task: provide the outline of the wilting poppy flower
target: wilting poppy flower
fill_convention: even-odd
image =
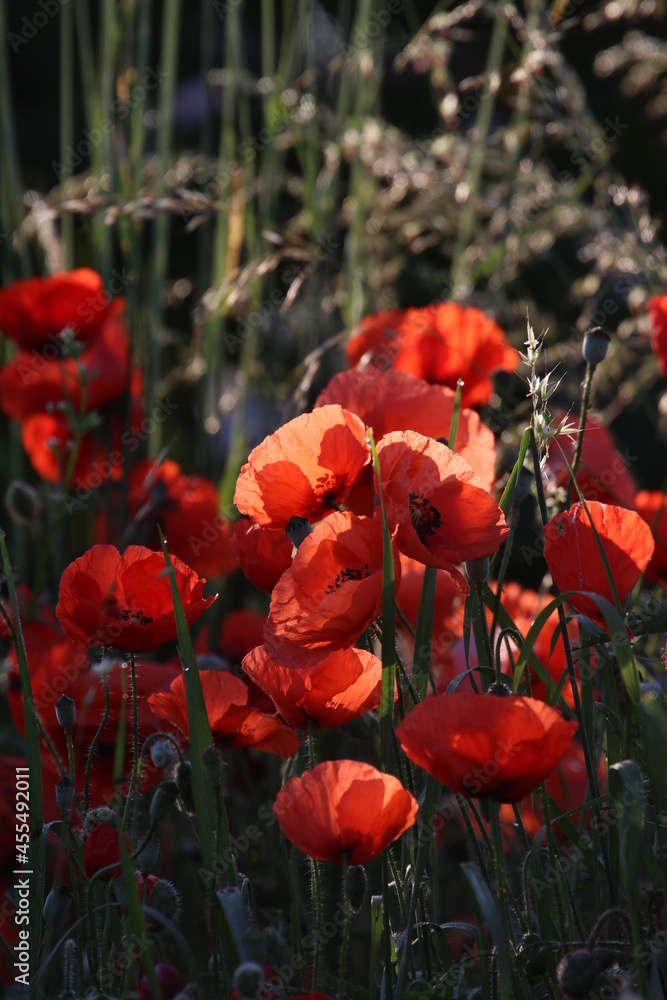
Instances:
[[[140,546],[129,546],[122,556],[113,545],[95,545],[66,568],[61,580],[56,614],[66,634],[74,641],[86,645],[113,646],[130,653],[143,653],[154,650],[177,637],[176,620],[163,555]],[[204,581],[176,557],[172,557],[173,572],[188,624],[197,620],[216,598],[203,596]]]
[[[453,791],[468,797],[491,798],[500,802],[519,801],[547,777],[565,750],[577,727],[575,721],[566,721],[558,711],[539,701],[524,697],[459,692],[427,699],[416,706],[397,727],[396,734],[407,757]]]
[[[667,295],[653,297],[648,301],[647,310],[651,320],[651,344],[663,374],[667,378]]]
[[[652,581],[667,581],[667,495],[660,491],[640,491],[635,498],[635,509],[650,527],[654,536],[655,546],[653,555],[646,569],[646,578]]]
[[[350,864],[366,864],[415,823],[418,807],[416,800],[394,776],[382,773],[369,764],[350,760],[326,761],[299,777],[292,777],[277,795],[273,810],[286,837],[301,851],[314,859],[339,862],[346,853]]]
[[[323,518],[342,502],[361,469],[369,460],[364,423],[356,416],[336,405],[322,407],[289,421],[252,451],[238,478],[234,500],[240,512],[249,516],[259,524],[283,529],[292,516],[302,516],[313,522]]]
[[[337,402],[347,410],[356,414],[372,429],[376,443],[385,435],[394,431],[411,430],[431,438],[449,437],[456,393],[446,386],[430,384],[425,380],[391,368],[384,370],[366,368],[346,371],[335,375],[317,399],[316,407]],[[488,490],[495,482],[495,439],[491,430],[483,425],[476,411],[461,407],[454,451],[463,457],[478,475]]]
[[[245,656],[242,665],[243,669],[272,700],[281,715],[291,727],[305,727],[309,721],[326,728],[338,727],[380,706],[382,675],[382,663],[376,656],[364,650],[353,648],[333,652],[314,666],[295,668],[284,667],[270,658],[264,647],[258,646]]]
[[[159,524],[168,543],[169,551],[200,575],[210,579],[229,575],[237,569],[237,561],[231,549],[231,523],[219,512],[219,496],[216,484],[201,476],[183,474],[179,464],[167,458],[158,465],[152,460],[143,461],[131,470],[128,477],[127,492],[129,534],[134,542],[156,550],[160,548],[158,529]]]
[[[98,822],[89,833],[84,844],[84,865],[87,878],[91,879],[96,872],[108,866],[120,861],[119,835],[116,828]],[[120,862],[117,867],[106,873],[104,878],[110,880],[122,875],[122,870]],[[122,833],[129,854],[131,851],[131,845],[126,833]]]
[[[251,583],[261,591],[270,593],[284,571],[291,565],[293,545],[283,529],[274,529],[261,526],[247,518],[242,518],[234,523],[230,545],[244,574]]]
[[[395,432],[384,436],[377,448],[384,501],[389,522],[398,526],[397,545],[403,553],[425,564],[448,570],[460,583],[462,591],[467,591],[467,584],[453,564],[493,554],[509,532],[502,511],[467,463],[443,444],[413,432]]]
[[[612,435],[606,427],[593,417],[588,417],[576,479],[580,490],[586,500],[594,500],[631,508],[635,506],[636,487],[624,458],[616,449]],[[564,489],[568,486],[570,475],[568,465],[572,467],[577,443],[576,438],[561,435],[550,449],[546,468],[555,485]],[[573,500],[577,501],[578,495],[575,489]],[[574,429],[578,432],[578,423],[574,422]]]
[[[110,297],[103,288],[101,276],[87,267],[68,272],[63,272],[44,278],[40,277],[16,281],[0,291],[0,329],[22,349],[27,350],[41,347],[51,340],[55,350],[55,338],[66,328],[71,329],[79,340],[91,342],[110,310]]]
[[[348,512],[335,512],[315,526],[312,533],[301,543],[289,568],[274,587],[269,615],[264,632],[264,642],[268,655],[286,667],[311,665],[334,650],[350,647],[381,612],[382,596],[382,561],[383,543],[381,521],[358,517]],[[394,551],[394,565],[396,585],[400,583],[400,564]]]
[[[587,503],[588,513],[581,502],[551,519],[545,529],[545,544],[544,555],[554,582],[561,591],[591,591],[613,603],[613,596],[591,522],[595,527],[606,556],[619,600],[623,604],[653,555],[654,544],[650,529],[638,513],[623,508],[591,501]],[[604,617],[597,604],[590,598],[577,594],[568,599],[573,607],[599,625],[605,626]]]
[[[249,688],[243,681],[224,670],[199,670],[208,719],[212,733],[222,745],[230,748],[251,747],[276,754],[285,759],[295,753],[301,743],[294,730],[288,728],[276,714],[270,715],[256,709],[249,704]],[[151,710],[161,718],[169,722],[187,737],[189,732],[185,681],[182,674],[174,679],[168,692],[160,692],[150,696],[147,701]]]
[[[445,302],[420,308],[386,310],[365,318],[353,333],[346,346],[349,366],[381,368],[393,367],[433,383],[443,384],[455,389],[458,378],[464,381],[461,400],[463,406],[477,406],[488,402],[493,391],[492,374],[498,370],[514,371],[519,355],[507,342],[503,330],[481,311],[473,307],[466,308],[452,302]]]
[[[47,359],[35,351],[20,351],[13,360],[0,369],[0,409],[13,420],[20,422],[34,413],[46,411],[49,405],[65,401],[79,414],[83,398],[86,412],[97,409],[122,396],[127,387],[130,367],[130,353],[129,336],[124,318],[116,314],[122,306],[120,302],[115,310],[111,310],[93,343],[85,349],[78,359],[72,357]],[[87,371],[85,393],[82,384],[81,369],[83,365]]]

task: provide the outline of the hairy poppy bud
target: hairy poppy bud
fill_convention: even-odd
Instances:
[[[157,767],[164,769],[170,767],[174,760],[175,754],[173,747],[169,740],[155,740],[150,747],[150,754],[152,763]]]
[[[43,508],[42,501],[34,487],[20,480],[12,480],[8,486],[5,498],[5,502],[8,513],[16,523],[25,526],[30,526],[34,524],[40,519]]]
[[[76,720],[76,708],[74,700],[66,694],[62,694],[55,702],[55,709],[57,720],[67,734],[71,732]]]
[[[362,907],[366,896],[368,883],[368,879],[365,867],[361,865],[353,865],[348,868],[349,891],[347,902],[350,910],[352,914],[358,914]]]
[[[247,961],[238,966],[234,973],[233,980],[233,987],[241,1000],[253,1000],[257,996],[265,981],[265,975],[262,966],[255,962]]]
[[[597,961],[592,952],[584,947],[566,954],[559,962],[556,972],[558,985],[563,995],[571,1000],[583,1000],[593,988],[597,980],[599,971]]]
[[[172,922],[176,920],[180,911],[181,902],[179,893],[171,882],[165,879],[158,879],[150,890],[148,898],[148,905]]]
[[[582,346],[582,355],[587,364],[591,366],[595,366],[603,361],[606,357],[610,341],[610,335],[601,327],[594,327],[585,334]]]
[[[487,556],[470,560],[465,563],[466,572],[472,583],[481,584],[485,582],[488,576],[489,568],[489,558]]]
[[[513,503],[516,507],[526,499],[530,493],[534,479],[533,473],[527,467],[522,467],[519,473],[516,484],[513,497]]]
[[[493,682],[488,689],[486,693],[501,697],[506,697],[512,694],[511,688],[507,685],[501,682]]]
[[[47,925],[60,922],[65,918],[71,904],[73,896],[71,889],[67,885],[62,885],[54,888],[50,891],[45,901],[43,909],[43,914],[44,920]]]
[[[156,824],[165,818],[171,810],[179,794],[179,789],[176,782],[169,780],[164,781],[159,784],[151,801],[149,814],[151,823]]]
[[[68,814],[73,802],[75,794],[75,788],[74,784],[68,776],[64,776],[55,784],[56,803],[64,814]]]
[[[181,761],[177,766],[175,772],[175,781],[185,810],[190,813],[194,813],[195,809],[192,781],[192,775],[191,764],[187,761]]]

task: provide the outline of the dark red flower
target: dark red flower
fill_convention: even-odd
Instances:
[[[252,451],[238,478],[234,500],[240,512],[249,516],[258,524],[283,529],[292,516],[302,516],[313,522],[322,518],[342,502],[363,466],[367,464],[370,456],[366,442],[366,433],[363,421],[336,405],[322,407],[289,421]]]
[[[200,676],[208,718],[212,733],[222,745],[230,748],[251,747],[276,754],[282,758],[289,758],[298,748],[301,742],[295,732],[284,724],[277,714],[269,715],[249,705],[249,688],[243,681],[225,670],[200,670]],[[154,713],[174,726],[187,738],[189,730],[184,676],[180,674],[172,683],[169,691],[156,693],[148,698],[148,704]]]
[[[61,580],[56,614],[66,634],[74,641],[86,645],[113,646],[130,653],[143,653],[155,650],[161,645],[176,638],[176,621],[163,554],[138,546],[129,546],[122,556],[113,545],[95,545],[66,568]],[[172,556],[173,572],[189,626],[213,603],[215,597],[204,598],[203,594],[204,580],[178,559]]]
[[[667,378],[667,295],[653,297],[648,301],[647,308],[651,321],[651,344],[663,374]]]
[[[582,503],[575,504],[568,510],[552,518],[545,528],[545,544],[544,555],[554,582],[560,591],[590,591],[613,603],[613,595],[592,525],[594,525],[606,556],[619,600],[623,603],[650,561],[654,547],[650,528],[637,512],[589,500],[586,505],[588,514]],[[568,599],[575,609],[604,627],[605,619],[597,604],[590,598],[578,594]]]
[[[364,650],[353,648],[333,652],[314,666],[290,668],[272,660],[263,646],[258,646],[246,655],[242,664],[243,669],[262,690],[270,697],[283,718],[291,727],[305,727],[309,721],[326,728],[336,728],[380,706],[382,675],[382,663],[376,656]]]
[[[349,365],[384,369],[390,366],[431,382],[447,385],[454,390],[458,379],[463,379],[462,406],[477,406],[487,403],[493,391],[492,374],[500,370],[511,372],[515,369],[518,359],[517,352],[507,344],[504,333],[490,318],[474,307],[466,308],[450,301],[419,308],[386,310],[364,318],[345,346]]]
[[[165,963],[156,963],[154,969],[160,992],[161,1000],[172,1000],[183,991],[184,983],[178,971],[170,965]],[[141,978],[139,1000],[153,1000],[153,993],[148,976],[144,974]]]
[[[633,509],[636,495],[636,486],[623,456],[616,450],[614,440],[609,430],[594,417],[589,416],[586,426],[580,461],[576,476],[578,486],[585,499],[610,503]],[[546,468],[555,485],[564,489],[568,486],[570,475],[568,465],[572,466],[576,448],[576,438],[560,436],[550,449]],[[578,432],[579,426],[575,420],[574,427]],[[574,501],[579,497],[575,490]]]
[[[667,495],[661,491],[640,491],[635,498],[635,509],[650,527],[655,541],[655,547],[653,555],[646,569],[646,576],[648,580],[667,583]]]
[[[397,525],[397,545],[403,553],[425,564],[448,570],[460,583],[462,591],[467,591],[467,584],[454,564],[493,554],[509,532],[502,511],[467,463],[448,448],[434,440],[412,432],[395,432],[384,436],[377,448],[384,501],[389,525]]]
[[[350,864],[366,864],[415,823],[418,809],[417,801],[394,776],[379,771],[369,764],[351,760],[325,761],[299,777],[290,778],[277,795],[273,810],[286,837],[302,852],[315,859],[339,862],[346,853]]]
[[[411,760],[453,791],[468,797],[492,798],[500,802],[519,801],[547,777],[564,752],[577,728],[577,722],[566,721],[558,711],[537,700],[518,696],[499,697],[494,694],[457,693],[428,698],[416,706],[397,727],[396,734],[404,751]]]
[[[87,878],[91,879],[96,872],[108,866],[120,861],[119,835],[115,827],[98,822],[89,833],[84,844],[84,865]],[[122,870],[120,862],[117,867],[105,874],[104,878],[110,880],[122,875]],[[131,851],[131,845],[126,833],[122,833],[129,854]]]
[[[43,347],[50,340],[55,344],[55,338],[66,328],[71,329],[79,340],[91,342],[109,312],[111,300],[103,285],[101,276],[87,267],[68,272],[61,272],[48,277],[40,277],[16,281],[0,291],[0,329],[23,350]]]
[[[289,568],[274,587],[268,620],[264,632],[264,642],[268,655],[283,666],[291,667],[312,665],[334,650],[350,647],[381,612],[383,539],[381,522],[366,518],[359,518],[348,512],[335,512],[314,527],[313,531],[300,545]],[[394,565],[396,585],[400,584],[400,564],[394,551]]]
[[[270,593],[284,571],[291,565],[293,545],[283,529],[266,528],[247,518],[242,518],[234,523],[231,541],[231,547],[245,576],[259,590]]]

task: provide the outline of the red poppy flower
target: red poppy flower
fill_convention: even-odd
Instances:
[[[650,529],[638,513],[622,508],[591,501],[587,503],[588,513],[580,502],[553,518],[546,526],[544,555],[555,584],[562,591],[591,591],[613,603],[613,596],[591,524],[591,520],[598,534],[608,562],[619,600],[623,603],[648,564],[653,552],[654,544]],[[604,617],[592,598],[576,595],[569,599],[574,608],[605,628]]]
[[[667,582],[667,495],[660,491],[640,491],[635,498],[635,509],[651,528],[655,542],[655,547],[653,555],[646,569],[646,576],[649,580],[659,582]]]
[[[113,646],[130,653],[145,653],[156,649],[161,645],[176,638],[176,620],[163,555],[140,546],[129,546],[122,556],[113,545],[95,545],[66,568],[61,580],[56,614],[65,632],[72,640],[85,645]],[[177,558],[172,556],[173,572],[189,626],[213,603],[215,597],[203,598],[203,588],[205,581]]]
[[[326,761],[299,777],[292,777],[277,795],[273,810],[286,837],[301,851],[314,859],[339,862],[346,853],[350,864],[366,864],[415,823],[418,809],[417,801],[394,776],[382,773],[369,764],[350,760]]]
[[[60,273],[47,277],[16,281],[0,291],[0,329],[23,350],[41,347],[66,328],[70,328],[80,340],[91,342],[108,313],[110,306],[110,297],[103,288],[101,276],[90,269],[83,268],[72,271]]]
[[[453,564],[493,554],[509,532],[502,511],[467,463],[443,444],[413,432],[394,433],[384,436],[377,448],[384,501],[389,522],[398,525],[397,542],[399,549],[407,555],[425,564],[448,570],[460,583],[462,592],[467,592],[467,584]]]
[[[462,406],[478,406],[488,402],[493,392],[492,373],[501,370],[511,372],[516,368],[518,354],[507,342],[503,331],[490,318],[474,307],[465,308],[451,301],[419,308],[387,310],[364,318],[345,347],[349,365],[384,369],[390,366],[431,382],[447,385],[454,390],[458,379],[463,379]]]
[[[458,692],[426,699],[415,707],[398,726],[396,733],[404,751],[411,760],[453,791],[468,797],[492,798],[500,802],[519,801],[545,779],[560,758],[577,728],[577,722],[566,721],[558,711],[539,701],[524,697]]]
[[[648,301],[647,310],[651,320],[651,345],[656,356],[663,374],[667,378],[667,295],[653,297]]]
[[[264,642],[268,655],[283,666],[291,667],[312,665],[332,651],[351,646],[381,612],[382,596],[382,563],[383,543],[381,522],[366,518],[359,518],[348,512],[336,512],[314,526],[312,533],[302,542],[294,557],[292,564],[274,587],[269,615],[264,632]],[[400,584],[400,563],[394,550],[394,566],[396,585]]]
[[[376,442],[393,431],[411,430],[431,438],[449,437],[456,393],[446,386],[430,384],[403,371],[367,368],[350,370],[335,375],[317,399],[316,407],[337,402],[347,410],[356,414],[372,429]],[[455,449],[475,471],[488,490],[495,482],[495,439],[491,430],[483,425],[476,411],[465,407],[460,410]]]
[[[289,421],[252,451],[238,478],[234,500],[240,512],[249,516],[261,525],[284,528],[292,516],[301,516],[313,521],[323,518],[342,502],[361,469],[369,462],[364,423],[356,416],[335,405],[322,407]]]
[[[211,731],[221,744],[229,748],[250,747],[273,753],[285,759],[295,753],[301,743],[294,730],[288,728],[276,714],[270,715],[256,709],[249,704],[249,688],[243,681],[224,670],[202,670],[200,676],[206,709]],[[172,683],[169,692],[160,692],[148,697],[148,704],[154,713],[174,726],[187,738],[189,731],[184,677],[181,673]]]
[[[152,460],[142,461],[130,471],[128,479],[128,520],[133,541],[158,550],[160,546],[158,523],[168,541],[169,551],[200,575],[209,578],[228,576],[238,568],[236,559],[231,549],[231,523],[220,514],[218,490],[214,483],[204,477],[183,474],[178,463],[167,458],[158,465]]]
[[[263,642],[263,632],[267,614],[247,609],[240,609],[226,615],[221,626],[217,646],[222,655],[235,663],[240,664],[246,654]]]
[[[291,727],[305,727],[309,721],[326,728],[335,728],[361,716],[380,705],[382,674],[382,663],[376,656],[364,650],[353,648],[334,652],[313,666],[298,668],[287,668],[272,660],[262,645],[248,653],[242,663],[243,669],[262,690],[270,697],[283,718]]]
[[[87,878],[91,879],[96,872],[120,860],[120,852],[118,832],[116,828],[102,823],[97,823],[88,835],[84,845],[84,865]],[[104,878],[110,880],[122,875],[122,869],[120,862],[117,867],[105,874]],[[126,848],[131,853],[131,845],[126,833],[122,833]]]
[[[87,373],[85,393],[85,412],[97,409],[122,396],[127,388],[130,366],[130,351],[129,338],[125,320],[117,314],[123,304],[119,302],[117,308],[110,311],[95,340],[78,358],[46,358],[35,351],[20,351],[12,361],[0,369],[0,409],[13,420],[21,422],[33,413],[45,411],[49,405],[65,401],[69,402],[76,413],[80,412],[83,392],[80,367],[85,366]]]
[[[293,545],[283,529],[264,528],[247,518],[242,518],[234,523],[230,545],[244,574],[253,585],[263,592],[270,593],[282,574],[291,565]]]
[[[586,426],[580,461],[576,476],[578,486],[586,500],[594,500],[631,508],[635,506],[636,486],[623,456],[616,450],[613,437],[606,427],[593,417],[589,417]],[[563,436],[551,447],[547,464],[547,473],[554,480],[554,485],[566,489],[569,482],[570,472],[565,460],[572,466],[576,449],[577,439]],[[574,500],[579,497],[575,490]],[[575,430],[579,429],[576,421]]]
[[[160,962],[155,964],[154,971],[158,983],[161,1000],[172,1000],[183,991],[184,983],[178,971],[169,964]],[[147,974],[143,974],[140,984],[139,1000],[153,1000],[154,994]]]

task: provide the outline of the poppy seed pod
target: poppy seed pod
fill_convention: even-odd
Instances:
[[[602,362],[606,357],[610,341],[610,335],[601,327],[594,327],[584,335],[582,347],[582,355],[587,364],[593,367]]]
[[[556,972],[558,985],[563,995],[571,1000],[583,1000],[593,988],[598,978],[599,971],[597,961],[593,953],[586,948],[581,948],[564,955],[558,964]]]

